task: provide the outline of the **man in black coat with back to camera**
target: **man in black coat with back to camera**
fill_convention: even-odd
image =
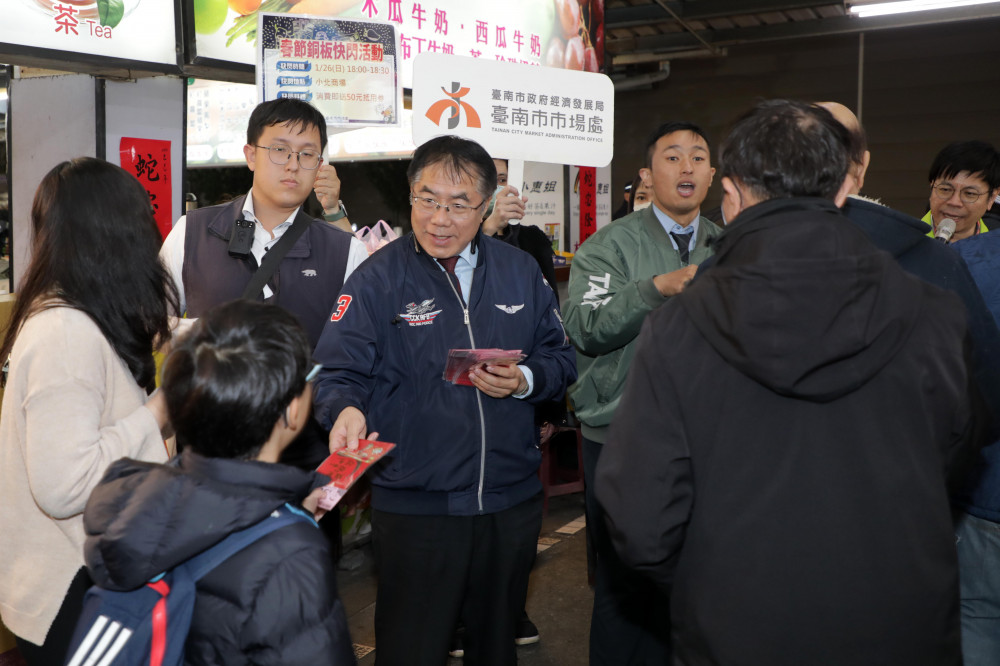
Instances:
[[[762,103],[738,121],[722,148],[723,210],[731,225],[717,241],[716,262],[681,294],[646,318],[625,393],[597,469],[596,493],[605,508],[613,540],[623,560],[670,593],[674,663],[741,665],[861,664],[960,665],[957,568],[946,473],[972,444],[973,420],[964,352],[965,314],[958,298],[906,274],[838,210],[847,195],[850,134],[825,109],[778,99]]]

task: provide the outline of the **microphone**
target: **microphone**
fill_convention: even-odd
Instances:
[[[954,220],[947,218],[940,222],[936,229],[934,237],[935,239],[944,243],[948,243],[954,234],[956,225]]]

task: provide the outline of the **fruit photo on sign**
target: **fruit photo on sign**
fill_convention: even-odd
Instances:
[[[595,73],[602,70],[604,62],[604,0],[553,0],[559,27],[552,36],[546,48],[544,64],[553,67],[586,71]]]
[[[360,4],[360,0],[193,0],[195,9],[195,31],[201,34],[214,34],[226,25],[226,46],[230,46],[238,39],[242,38],[249,42],[256,42],[257,20],[259,12],[299,14],[333,17],[339,15],[354,6]]]
[[[219,30],[225,21],[228,13],[228,8],[226,0],[194,0],[193,5],[196,32],[202,34],[211,34]]]

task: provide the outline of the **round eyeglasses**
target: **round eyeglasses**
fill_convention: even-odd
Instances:
[[[938,184],[930,186],[935,197],[941,200],[950,200],[956,191],[952,185],[946,184]],[[968,187],[959,191],[959,196],[961,201],[967,204],[974,204],[983,196],[988,192],[980,192],[974,188]]]
[[[471,218],[479,208],[481,208],[486,201],[485,199],[479,204],[473,207],[462,203],[442,204],[431,198],[423,197],[418,197],[411,192],[410,197],[410,203],[420,211],[433,214],[438,208],[444,208],[447,215],[453,219],[462,220]]]
[[[317,168],[322,161],[322,157],[319,153],[312,151],[292,151],[289,147],[278,144],[270,146],[255,145],[255,147],[268,150],[270,161],[276,165],[283,166],[287,164],[293,155],[296,155],[300,168],[308,170],[313,170]]]

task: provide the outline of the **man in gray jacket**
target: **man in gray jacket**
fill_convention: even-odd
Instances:
[[[694,275],[698,264],[712,254],[707,242],[722,231],[699,212],[714,175],[708,141],[702,128],[687,122],[664,123],[651,134],[646,147],[646,166],[639,171],[644,184],[653,189],[653,205],[613,222],[589,238],[576,253],[571,270],[565,320],[567,332],[577,349],[578,380],[570,389],[570,397],[583,430],[587,520],[597,554],[594,607],[590,635],[590,664],[667,663],[669,651],[666,638],[646,629],[658,626],[666,615],[666,601],[648,585],[622,566],[612,548],[590,483],[610,424],[621,397],[636,338],[647,314],[681,292]]]

